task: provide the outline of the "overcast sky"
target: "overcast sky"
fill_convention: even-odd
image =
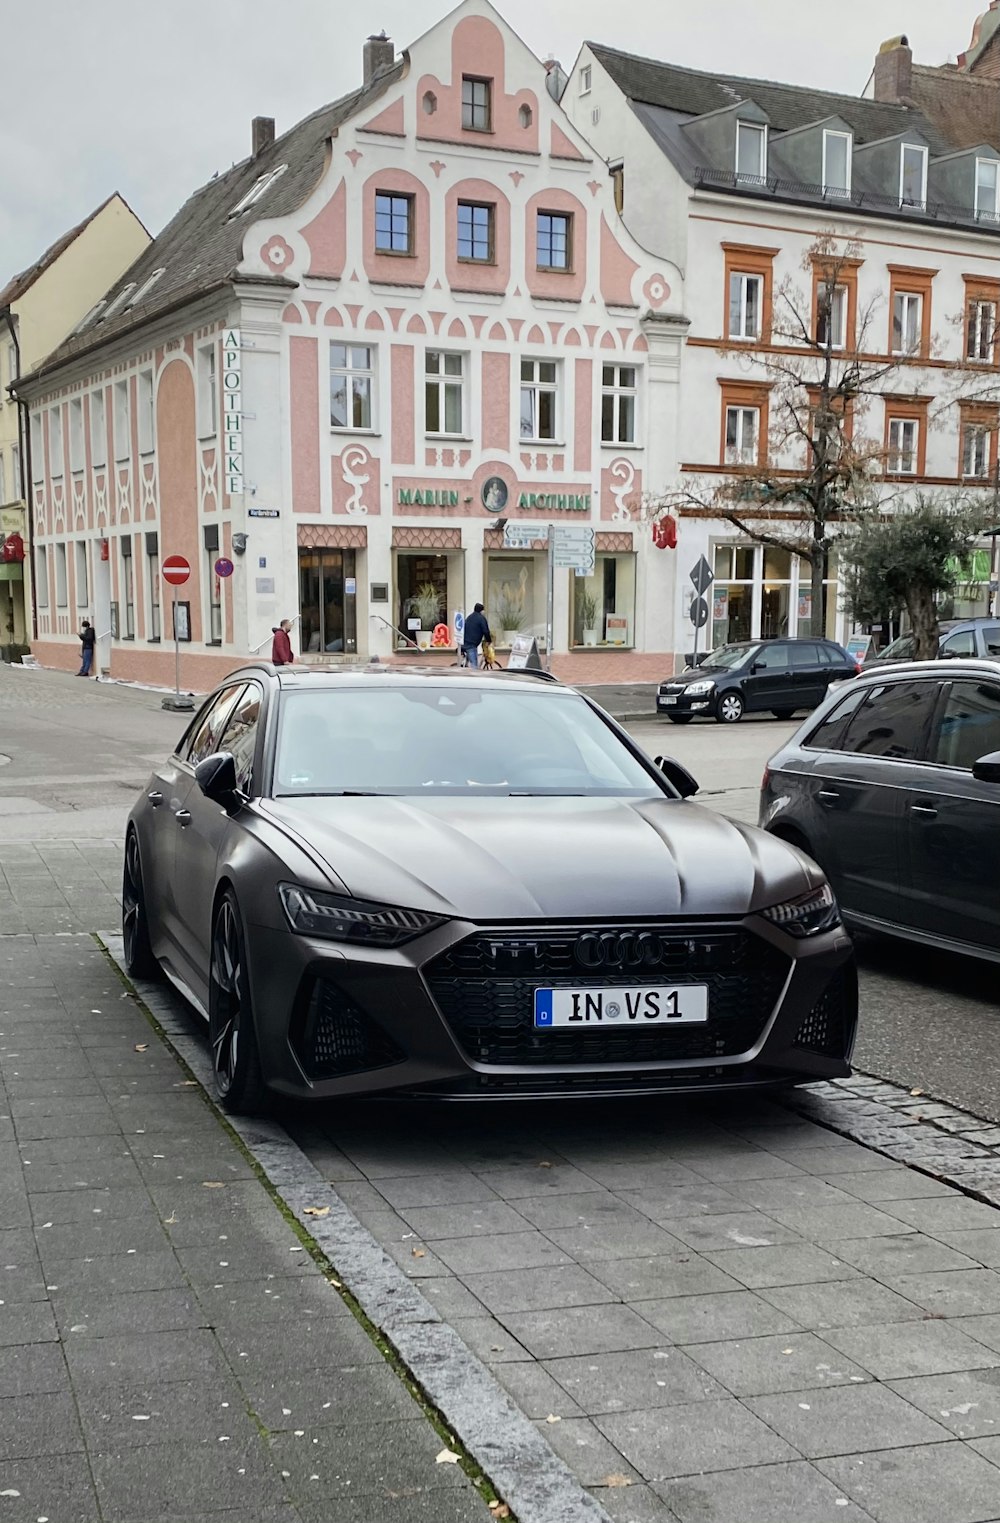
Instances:
[[[445,0],[172,0],[155,7],[132,0],[0,0],[5,68],[0,115],[0,286],[114,190],[119,190],[155,234],[196,187],[248,154],[252,116],[274,115],[280,133],[306,114],[358,86],[364,36],[385,29],[399,50],[432,26],[450,8]],[[538,56],[557,56],[568,70],[583,38],[692,67],[862,93],[880,42],[906,31],[917,62],[940,65],[964,50],[985,0],[808,0],[572,0],[502,0],[501,12]]]

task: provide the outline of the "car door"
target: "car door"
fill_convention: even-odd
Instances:
[[[959,630],[941,639],[938,653],[940,658],[951,659],[975,657],[978,653],[975,626]]]
[[[977,655],[987,658],[1000,658],[1000,623],[982,625],[977,631],[979,647]]]
[[[788,701],[791,684],[788,641],[775,641],[760,646],[748,664],[742,684],[746,709],[755,711],[790,708],[795,706]]]
[[[175,815],[186,797],[190,778],[183,761],[214,700],[209,700],[185,729],[174,753],[155,768],[147,788],[146,801],[149,807],[143,811],[140,823],[140,844],[143,884],[155,954],[165,955],[165,942],[176,944],[178,932],[177,919],[177,901],[174,884],[174,862],[177,828]]]
[[[913,767],[924,755],[936,701],[935,681],[885,682],[851,693],[831,717],[849,715],[829,749],[822,749],[809,774],[810,818],[815,821],[821,812],[825,822],[817,831],[816,852],[832,878],[845,910],[880,920],[897,918],[903,862],[902,823]],[[820,742],[823,725],[806,746]]]
[[[822,660],[819,646],[815,641],[797,640],[789,643],[790,671],[789,685],[791,695],[787,708],[815,708],[826,694],[826,667]]]
[[[971,767],[980,757],[1000,751],[1000,681],[961,678],[943,685],[925,765],[912,783],[907,801],[905,826],[907,861],[904,881],[907,885],[908,923],[923,931],[996,950],[1000,947],[1000,785],[975,780]]]

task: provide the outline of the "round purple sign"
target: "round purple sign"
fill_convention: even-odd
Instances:
[[[221,578],[227,578],[233,574],[234,568],[234,564],[230,559],[222,557],[216,560],[214,567],[215,574]]]

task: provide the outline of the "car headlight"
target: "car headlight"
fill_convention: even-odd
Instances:
[[[713,680],[706,679],[687,685],[685,690],[687,694],[692,696],[708,694],[714,689],[715,684]]]
[[[809,937],[833,928],[840,923],[840,916],[835,897],[829,884],[825,882],[821,888],[812,890],[803,896],[763,909],[762,916],[790,935],[799,938]]]
[[[278,889],[284,911],[292,930],[301,934],[384,947],[398,946],[444,923],[445,917],[422,911],[378,904],[282,883]]]

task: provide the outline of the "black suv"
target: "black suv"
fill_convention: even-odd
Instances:
[[[734,723],[749,711],[769,711],[781,719],[789,719],[799,709],[812,709],[823,700],[831,683],[856,676],[860,667],[844,648],[832,641],[818,638],[786,638],[731,643],[710,654],[702,664],[660,684],[657,697],[657,713],[680,725],[699,715],[716,719],[719,723]]]

